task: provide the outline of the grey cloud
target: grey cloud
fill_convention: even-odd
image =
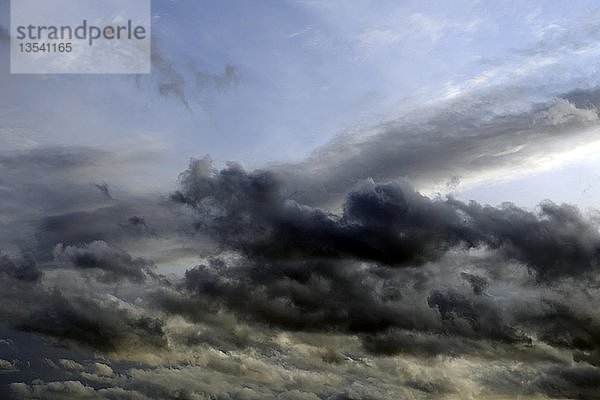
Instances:
[[[499,370],[494,373],[486,372],[481,382],[486,387],[485,394],[492,395],[500,393],[514,397],[541,394],[550,398],[565,399],[597,399],[600,394],[600,386],[598,382],[600,372],[598,368],[583,365],[567,366],[552,366],[543,365],[513,370],[507,369]]]
[[[597,110],[587,101],[597,96],[596,91],[581,91],[576,94],[566,94],[544,104],[532,105],[530,110],[515,112],[498,111],[505,103],[510,108],[511,95],[519,98],[519,89],[512,92],[503,88],[502,95],[491,90],[455,100],[426,111],[415,111],[400,118],[379,124],[361,133],[341,135],[299,164],[274,167],[274,171],[282,175],[288,192],[301,202],[316,205],[334,205],[360,181],[369,178],[382,182],[405,178],[417,186],[450,185],[499,169],[525,165],[538,154],[559,153],[564,151],[567,141],[572,146],[587,143],[593,135],[585,130],[598,124]]]
[[[461,275],[471,286],[475,295],[480,295],[484,294],[485,290],[489,285],[488,281],[484,278],[479,276],[463,272]]]
[[[163,96],[173,96],[179,100],[190,112],[191,108],[185,91],[186,89],[185,77],[175,67],[162,53],[154,41],[152,44],[151,62],[153,67],[159,75],[158,89],[160,94]]]
[[[31,173],[48,172],[49,169],[55,171],[63,171],[91,164],[100,160],[102,156],[107,153],[95,149],[85,148],[50,147],[19,151],[6,152],[0,155],[0,163],[6,168],[15,169],[19,170],[25,168]]]
[[[100,351],[135,355],[141,349],[151,348],[157,350],[167,346],[163,331],[163,323],[160,319],[125,309],[112,298],[94,293],[82,287],[76,287],[77,281],[71,281],[70,289],[73,293],[54,285],[50,289],[34,282],[0,275],[0,301],[0,315],[2,319],[1,328],[11,328],[43,335],[63,345],[75,344]]]
[[[181,175],[182,190],[172,196],[175,201],[190,205],[199,213],[197,228],[210,233],[225,246],[242,252],[255,260],[288,260],[351,259],[377,262],[390,266],[417,265],[436,260],[453,247],[474,248],[484,246],[499,251],[509,258],[523,263],[535,271],[539,280],[551,280],[567,276],[578,276],[588,274],[597,270],[600,254],[600,236],[596,224],[585,220],[576,208],[566,205],[559,206],[549,202],[542,203],[537,213],[524,210],[510,203],[498,207],[482,206],[474,202],[465,203],[452,199],[429,199],[407,185],[396,185],[367,183],[347,196],[342,215],[330,214],[319,209],[301,205],[286,198],[276,177],[268,172],[247,173],[238,166],[232,165],[220,172],[212,171],[209,159],[192,161],[188,170]]]
[[[48,296],[47,304],[24,318],[18,325],[19,330],[41,334],[63,343],[74,343],[105,352],[130,352],[149,349],[158,350],[167,346],[163,330],[163,322],[159,319],[146,316],[138,316],[124,309],[117,308],[108,301],[99,302],[88,298],[67,298],[57,292]]]
[[[420,357],[440,355],[471,355],[499,357],[498,348],[506,348],[505,357],[515,357],[515,350],[535,359],[559,361],[555,355],[539,353],[533,340],[576,354],[597,350],[596,319],[582,304],[553,292],[551,288],[561,284],[575,290],[597,274],[600,240],[597,225],[571,206],[543,202],[535,213],[509,203],[496,207],[461,202],[451,198],[426,198],[406,184],[378,184],[367,182],[347,195],[341,216],[287,199],[277,176],[267,171],[247,172],[233,164],[220,172],[212,169],[209,159],[191,161],[189,169],[180,176],[182,190],[172,195],[174,201],[188,205],[196,211],[196,229],[207,234],[220,244],[223,255],[186,272],[182,299],[157,294],[156,302],[165,312],[182,315],[194,322],[209,321],[208,315],[223,309],[230,310],[242,320],[284,330],[312,332],[334,332],[359,335],[366,350],[381,355],[403,352]],[[460,260],[471,272],[446,263],[450,254],[460,254]],[[503,291],[497,285],[508,285],[515,294],[499,302]],[[508,268],[521,268],[522,275],[507,276],[502,271]],[[473,251],[488,255],[481,267],[482,258],[469,255]],[[546,298],[543,287],[550,288],[554,298]],[[518,300],[521,293],[528,293],[528,301]]]
[[[181,217],[172,213],[169,205],[162,206],[160,198],[137,196],[126,193],[118,200],[111,199],[93,186],[92,181],[101,181],[101,174],[113,155],[105,151],[83,148],[54,147],[2,153],[0,159],[3,173],[0,179],[0,193],[2,218],[0,222],[0,291],[2,327],[14,327],[51,337],[58,342],[79,344],[95,349],[119,351],[127,347],[134,349],[138,346],[132,343],[119,347],[126,340],[142,343],[156,337],[155,347],[161,347],[161,321],[116,309],[101,299],[117,286],[143,283],[147,277],[157,277],[152,262],[130,255],[123,247],[129,245],[142,249],[147,238],[160,248],[160,234],[183,236],[175,231]],[[82,275],[94,277],[105,285],[100,288],[93,282],[86,283],[80,280]],[[135,290],[129,286],[121,289],[120,296],[134,296]],[[65,285],[60,278],[68,273],[70,285]],[[148,338],[134,340],[138,335]],[[160,229],[152,228],[153,224],[159,225]],[[145,214],[150,215],[146,223]]]
[[[86,286],[74,279],[68,279],[69,285],[56,283],[56,266],[49,267],[46,263],[46,273],[40,285],[41,271],[34,268],[34,264],[18,264],[4,260],[0,275],[2,327],[10,327],[24,331],[43,335],[62,345],[78,345],[97,351],[113,353],[131,354],[135,357],[136,352],[146,348],[159,349],[166,348],[166,341],[163,331],[163,323],[160,319],[128,310],[101,292],[108,290]],[[151,269],[151,264],[143,260],[134,258],[121,250],[113,248],[102,242],[93,242],[83,247],[67,246],[57,248],[55,254],[62,268],[69,267],[86,275],[93,275],[98,281],[108,284],[121,284],[127,281],[138,284],[144,282],[147,276],[155,276]]]
[[[0,211],[3,216],[3,222],[0,226],[0,246],[6,249],[18,247],[35,254],[36,250],[32,244],[32,237],[39,226],[40,220],[49,215],[68,212],[83,208],[100,207],[105,200],[97,191],[93,190],[83,176],[84,169],[97,164],[106,156],[105,152],[88,149],[55,147],[35,149],[26,151],[4,152],[0,153],[0,165],[4,171],[0,179]]]
[[[121,249],[115,248],[102,241],[95,241],[80,247],[74,246],[65,246],[62,244],[57,245],[53,252],[55,260],[62,262],[66,262],[72,265],[76,268],[98,272],[97,277],[100,281],[107,282],[117,282],[123,278],[135,283],[140,283],[144,281],[147,276],[153,276],[152,270],[154,267],[151,263],[141,258],[134,258]]]
[[[17,261],[13,260],[7,256],[0,254],[0,274],[4,274],[11,278],[22,281],[35,283],[39,282],[43,274],[34,261],[29,255],[25,256],[23,260]]]
[[[187,69],[175,63],[161,47],[157,38],[153,38],[151,60],[153,71],[150,79],[154,79],[153,83],[157,87],[159,95],[177,99],[188,111],[193,112],[198,104],[203,108],[211,102],[213,97],[222,94],[224,90],[237,84],[240,80],[237,69],[234,65],[226,64],[220,73],[207,72],[199,69],[194,61],[190,62]],[[146,78],[139,75],[136,79],[139,86]]]
[[[482,385],[504,395],[516,392],[510,365],[517,361],[536,370],[526,377],[536,383],[529,392],[559,397],[577,396],[577,386],[585,385],[584,395],[593,398],[598,389],[587,383],[593,378],[600,344],[599,323],[594,307],[599,298],[591,288],[597,280],[599,235],[596,224],[573,207],[545,202],[533,213],[508,203],[498,207],[423,196],[407,183],[381,184],[369,179],[348,193],[339,214],[325,211],[287,195],[287,184],[276,171],[247,172],[235,164],[216,172],[207,159],[194,161],[180,177],[181,189],[172,195],[173,204],[161,204],[160,199],[122,194],[110,200],[86,181],[84,195],[75,194],[79,207],[59,207],[56,213],[40,212],[30,222],[35,228],[27,244],[33,256],[0,259],[0,314],[23,331],[49,337],[50,342],[99,352],[110,357],[123,357],[130,352],[156,358],[164,367],[109,368],[92,369],[88,363],[73,357],[83,370],[53,361],[66,376],[12,385],[25,396],[45,396],[53,386],[59,399],[67,385],[91,398],[218,396],[222,398],[389,398],[394,395],[417,398],[450,397],[458,393],[471,393],[468,385]],[[130,247],[164,239],[182,240],[207,261],[187,271],[182,281],[145,279],[152,274],[151,263],[130,255]],[[29,162],[55,170],[58,176],[68,175],[95,159],[40,153]],[[537,125],[572,119],[568,113],[540,114]],[[61,187],[51,200],[57,204],[72,194]],[[431,368],[442,360],[459,365],[440,367],[449,377]],[[15,171],[28,169],[16,159],[5,162]],[[489,374],[486,382],[471,370],[474,364]],[[103,284],[81,279],[79,274],[96,276]],[[463,369],[468,378],[453,376]]]
[[[109,207],[102,207],[88,211],[81,211],[55,215],[47,216],[40,221],[36,230],[36,239],[35,248],[40,257],[50,259],[56,246],[61,243],[68,246],[76,246],[97,241],[103,241],[113,244],[119,241],[123,241],[130,236],[131,232],[119,225],[125,223],[134,210],[122,203]]]
[[[109,152],[87,148],[52,147],[0,153],[0,166],[4,169],[0,179],[0,211],[3,216],[0,226],[0,247],[7,251],[31,253],[39,262],[51,261],[54,248],[60,243],[69,246],[79,246],[96,241],[104,241],[111,245],[125,247],[129,244],[136,246],[145,239],[153,238],[157,242],[163,235],[183,236],[176,232],[184,217],[172,212],[173,207],[158,196],[134,195],[127,191],[120,193],[113,199],[111,188],[105,183],[94,186],[93,182],[104,181],[118,156]]]
[[[237,83],[239,80],[235,66],[231,65],[226,65],[223,70],[222,74],[212,74],[200,71],[196,71],[195,65],[193,66],[193,70],[196,77],[197,86],[199,90],[204,90],[208,86],[213,86],[218,89],[223,89],[227,87]]]
[[[95,184],[95,187],[108,199],[112,199],[112,197],[109,186],[108,185],[106,182],[101,183],[103,184]]]
[[[429,293],[411,289],[403,270],[387,273],[376,266],[366,269],[346,263],[333,266],[327,263],[316,264],[298,263],[291,264],[230,266],[216,265],[195,268],[186,273],[186,285],[190,299],[157,298],[163,309],[170,313],[179,314],[198,322],[208,320],[206,313],[213,313],[225,306],[236,313],[241,320],[254,321],[285,330],[313,332],[338,332],[360,335],[366,349],[376,354],[395,354],[400,352],[426,357],[442,354],[451,355],[477,354],[481,356],[488,351],[491,343],[527,348],[532,341],[524,332],[546,333],[548,342],[554,333],[535,324],[536,313],[523,311],[522,315],[531,316],[531,321],[517,321],[518,307],[508,313],[502,304],[496,304],[494,299],[483,297],[473,298],[467,293],[443,293],[435,290]],[[385,285],[395,281],[401,289],[395,290],[392,297],[385,289]],[[589,323],[580,326],[590,327]]]
[[[586,306],[572,302],[560,302],[542,297],[538,313],[526,312],[521,315],[516,314],[518,319],[536,327],[540,339],[554,346],[575,349],[588,354],[587,360],[593,363],[593,355],[600,349],[600,322],[589,313],[584,311]],[[574,357],[586,361],[586,357],[577,356],[581,352],[574,352]],[[593,297],[592,302],[597,301]]]

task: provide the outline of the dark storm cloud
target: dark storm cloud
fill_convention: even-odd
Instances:
[[[44,274],[41,269],[36,266],[35,262],[28,257],[21,259],[12,258],[5,255],[0,255],[0,324],[5,324],[20,320],[24,314],[41,302],[45,295],[45,291],[41,287],[40,283]],[[28,296],[23,296],[26,292]]]
[[[141,258],[134,258],[121,249],[109,245],[105,242],[101,241],[95,241],[80,247],[74,246],[66,246],[62,244],[57,245],[53,253],[55,260],[70,263],[73,267],[84,270],[91,270],[95,272],[98,279],[104,282],[117,282],[123,279],[126,279],[134,283],[140,283],[144,281],[148,275],[153,276],[152,270],[155,266],[150,262]]]
[[[596,363],[595,359],[600,351],[600,321],[584,311],[584,306],[576,303],[571,305],[568,301],[561,302],[542,298],[540,308],[537,313],[526,312],[521,315],[517,315],[517,319],[536,327],[540,339],[553,346],[579,350],[574,353],[574,358],[587,361],[592,364]]]
[[[38,267],[31,256],[25,256],[23,260],[17,261],[13,260],[7,256],[0,254],[0,273],[8,276],[8,277],[22,281],[35,283],[40,281],[43,273]]]
[[[101,302],[85,297],[67,298],[56,292],[48,295],[46,304],[25,317],[16,327],[21,330],[41,334],[66,343],[73,342],[90,348],[108,352],[133,351],[140,349],[156,349],[165,348],[167,344],[163,330],[163,322],[159,319],[142,315],[138,316],[107,301]]]
[[[166,344],[163,331],[163,323],[160,319],[124,308],[113,298],[102,296],[79,284],[76,280],[72,280],[67,290],[56,286],[46,287],[50,281],[41,284],[42,272],[31,259],[14,260],[2,255],[0,259],[0,328],[10,328],[42,334],[64,344],[73,343],[97,350],[111,352],[133,352],[143,348],[164,348]],[[103,277],[110,277],[112,282],[122,275],[134,280],[143,279],[139,271],[107,271]],[[72,249],[67,248],[62,252],[66,255],[87,256],[84,252],[74,255]],[[132,260],[126,256],[124,260]],[[123,259],[122,254],[117,255]]]
[[[535,288],[574,284],[572,290],[596,275],[600,253],[600,236],[596,223],[586,220],[575,207],[544,202],[535,213],[509,203],[496,207],[423,196],[406,184],[375,184],[372,180],[348,194],[340,216],[287,199],[277,176],[267,172],[248,173],[234,164],[221,171],[214,171],[208,159],[192,161],[189,169],[179,177],[183,189],[172,196],[173,200],[191,206],[197,213],[196,229],[209,234],[220,243],[225,256],[187,271],[183,288],[187,294],[179,298],[164,293],[154,298],[163,310],[198,322],[210,320],[208,315],[224,308],[235,312],[242,320],[259,322],[283,330],[358,334],[367,350],[377,354],[409,353],[420,357],[438,355],[499,354],[491,348],[505,346],[510,358],[511,348],[535,358],[554,359],[552,355],[534,354],[530,351],[534,337],[554,347],[574,351],[596,351],[600,345],[596,331],[597,319],[580,304],[567,306],[574,301],[551,291],[557,299],[547,299]],[[489,265],[477,273],[465,272],[450,266],[445,259],[451,253],[461,254],[466,267],[472,264],[468,249],[488,253]],[[516,285],[515,295],[501,301],[489,293],[494,284]],[[522,268],[522,278],[503,277],[505,268]],[[519,293],[529,293],[534,299],[520,300]],[[449,274],[449,283],[435,276]],[[231,251],[239,257],[226,256]]]
[[[122,292],[133,297],[142,291],[141,284],[156,276],[153,271],[154,265],[151,261],[130,255],[124,247],[133,242],[143,250],[143,241],[150,237],[158,243],[158,235],[170,232],[180,218],[161,205],[161,199],[125,193],[112,200],[107,183],[95,187],[93,182],[101,182],[115,155],[108,152],[85,148],[52,147],[10,152],[5,151],[0,154],[0,210],[2,217],[0,224],[0,306],[1,326],[44,335],[63,344],[76,344],[104,352],[134,352],[143,347],[164,348],[166,344],[161,320],[118,302],[109,294],[115,286],[125,287]],[[152,229],[156,223],[161,229]]]
[[[101,154],[55,149],[0,158],[9,173],[0,177],[4,185],[29,195],[4,193],[8,202],[36,205],[28,223],[33,229],[17,247],[22,257],[0,257],[0,314],[7,325],[48,338],[54,343],[79,346],[106,354],[158,355],[176,350],[203,358],[214,352],[219,354],[200,367],[216,386],[192,392],[195,380],[172,389],[171,382],[136,384],[153,370],[141,371],[127,381],[116,377],[100,389],[82,376],[86,393],[91,397],[110,384],[140,396],[159,397],[237,392],[240,380],[247,379],[270,360],[288,356],[291,348],[278,349],[279,334],[297,335],[301,350],[308,336],[335,338],[318,340],[309,353],[288,363],[313,371],[339,369],[361,383],[375,370],[384,372],[388,357],[402,353],[410,360],[463,359],[506,364],[517,361],[541,367],[531,377],[532,393],[572,397],[577,386],[588,385],[583,393],[592,397],[599,389],[587,383],[600,361],[600,322],[593,306],[599,300],[591,287],[596,281],[600,244],[598,226],[573,207],[545,202],[532,212],[508,203],[495,207],[458,201],[452,198],[427,198],[406,183],[382,184],[369,179],[348,192],[339,213],[328,212],[287,195],[289,186],[280,173],[265,171],[247,172],[233,163],[221,171],[214,170],[208,159],[194,160],[180,178],[181,190],[173,194],[169,205],[147,197],[118,192],[110,198],[92,182],[103,182],[101,175],[66,185],[84,166],[106,162]],[[130,255],[145,254],[163,239],[197,241],[194,251],[206,256],[206,262],[188,270],[178,285],[177,278],[153,279],[153,262]],[[460,386],[449,378],[415,374],[394,380],[394,385],[424,398],[458,393]],[[512,393],[508,382],[517,379],[504,369],[485,378],[502,393]],[[257,386],[270,388],[272,376],[291,374],[281,361]],[[52,383],[18,386],[26,393],[47,393]],[[225,362],[233,354],[246,354],[255,363],[240,368],[245,359]],[[359,373],[361,362],[357,352],[378,365]],[[339,382],[317,397],[330,398],[342,388]],[[272,392],[283,398],[285,384]],[[12,235],[7,228],[0,237],[5,241]],[[352,352],[344,348],[348,340],[354,340]],[[51,212],[40,206],[46,201],[53,206]],[[206,242],[216,244],[205,253]]]
[[[533,105],[526,112],[500,111],[505,105],[509,110],[515,108],[510,103],[522,95],[519,89],[502,88],[501,94],[492,90],[451,101],[427,111],[414,111],[396,120],[391,120],[360,133],[341,135],[299,164],[279,166],[274,170],[285,177],[286,189],[303,203],[316,205],[337,203],[358,182],[367,178],[383,181],[395,180],[402,177],[419,186],[437,185],[450,187],[463,180],[498,169],[523,165],[540,154],[564,152],[566,141],[574,146],[586,143],[598,136],[585,133],[585,129],[598,125],[598,115],[594,100],[598,91],[581,91],[568,94],[543,104]]]
[[[373,286],[364,284],[373,272],[361,272],[342,265],[332,265],[328,263],[289,263],[257,266],[249,265],[233,267],[216,261],[207,266],[200,266],[186,272],[185,284],[187,289],[202,301],[196,305],[207,304],[213,309],[218,309],[222,304],[244,316],[287,329],[315,331],[339,330],[354,332],[374,332],[396,325],[412,327],[411,321],[403,321],[403,310],[394,303],[386,303],[379,300],[379,294]]]
[[[192,206],[200,215],[197,225],[198,229],[208,231],[225,246],[242,252],[254,260],[291,260],[348,259],[369,261],[392,266],[413,266],[437,260],[450,249],[486,247],[501,253],[508,258],[522,263],[534,270],[539,281],[548,281],[567,276],[580,276],[596,271],[600,257],[600,236],[597,225],[585,220],[576,208],[547,202],[541,204],[538,212],[529,212],[507,202],[500,207],[483,206],[474,202],[465,203],[452,199],[430,199],[420,194],[406,184],[398,185],[367,183],[347,196],[342,215],[329,214],[317,208],[301,205],[285,197],[276,176],[268,172],[247,173],[238,166],[232,165],[219,172],[213,171],[208,159],[192,161],[189,169],[181,175],[182,190],[172,196],[174,200]]]
[[[585,398],[595,398],[599,391],[592,378],[598,372],[582,356],[598,350],[597,333],[598,319],[593,305],[598,298],[590,299],[590,306],[583,305],[578,298],[551,288],[521,287],[504,287],[505,293],[499,293],[495,282],[473,274],[454,271],[455,279],[435,279],[425,285],[416,283],[421,279],[416,268],[394,269],[331,261],[316,263],[297,261],[243,263],[213,261],[209,265],[196,267],[186,273],[185,291],[175,295],[166,293],[155,298],[168,313],[182,315],[191,321],[206,325],[225,309],[233,310],[241,320],[261,322],[254,328],[259,332],[301,331],[328,334],[347,333],[360,339],[364,348],[374,359],[400,354],[420,360],[438,357],[477,359],[477,365],[490,377],[480,381],[480,371],[472,378],[493,396],[542,393],[557,398],[577,398],[577,393],[586,393]],[[200,335],[188,336],[190,346],[199,342],[209,343],[225,351],[237,351],[256,344],[244,337],[223,338],[205,331]],[[409,379],[399,385],[441,397],[456,390],[453,384],[442,380],[439,387],[433,384],[439,376],[434,374],[420,379]],[[516,362],[526,371],[536,371],[515,377],[520,368],[498,367],[504,360],[511,366]],[[332,359],[342,367],[353,357],[346,354]],[[433,274],[444,275],[443,262]],[[581,289],[576,286],[567,286],[564,290],[576,292]],[[487,289],[475,292],[473,285]],[[565,350],[571,354],[562,355],[556,350]],[[546,296],[562,300],[544,300]]]
[[[210,321],[209,315],[225,307],[235,312],[242,320],[260,322],[279,329],[312,332],[335,332],[358,334],[367,350],[377,354],[390,354],[405,353],[426,357],[442,354],[449,355],[477,354],[482,357],[491,351],[491,344],[528,348],[532,340],[523,332],[533,332],[548,335],[542,339],[550,341],[554,332],[536,324],[535,318],[546,318],[542,310],[527,311],[523,305],[516,304],[511,311],[504,310],[506,306],[489,297],[473,296],[468,292],[415,290],[416,273],[409,277],[404,270],[382,270],[377,266],[366,268],[348,263],[288,263],[233,266],[213,261],[210,265],[196,267],[186,273],[185,287],[189,297],[174,297],[167,294],[158,295],[155,299],[166,312],[182,315],[195,322]],[[590,321],[580,327],[591,328]],[[520,313],[524,320],[515,318]],[[565,343],[565,348],[574,348]]]

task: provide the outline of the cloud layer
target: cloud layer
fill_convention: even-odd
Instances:
[[[458,185],[516,168],[529,168],[565,153],[565,146],[577,147],[596,140],[598,91],[579,90],[513,111],[509,93],[481,92],[471,99],[460,99],[380,125],[359,135],[340,137],[301,163],[248,172],[235,162],[217,170],[208,158],[191,160],[172,193],[142,194],[112,182],[116,172],[148,154],[136,148],[124,153],[85,147],[40,147],[0,153],[0,375],[0,398],[181,399],[335,399],[548,397],[552,398],[599,398],[600,322],[597,315],[600,238],[598,216],[569,205],[544,201],[533,211],[508,202],[495,206],[425,194],[425,189],[440,184]],[[215,86],[235,84],[236,70],[226,69],[224,75],[200,75],[198,79]],[[165,95],[180,96],[176,85],[163,87]]]
[[[598,220],[572,206],[543,202],[536,210],[526,210],[508,202],[497,207],[420,194],[408,181],[382,182],[369,178],[353,186],[335,212],[304,203],[292,194],[280,171],[261,170],[249,172],[233,163],[218,171],[208,158],[193,160],[179,178],[179,190],[159,199],[112,191],[101,175],[86,183],[81,173],[90,164],[102,165],[104,155],[85,149],[51,149],[3,157],[5,187],[29,188],[32,199],[21,198],[26,191],[3,192],[5,207],[21,210],[7,226],[19,227],[0,236],[7,249],[0,258],[1,314],[6,335],[1,356],[6,396],[17,398],[204,398],[255,398],[326,399],[357,398],[481,398],[497,396],[596,398],[600,390],[595,378],[600,360],[600,322],[595,311],[600,243]],[[163,264],[194,253],[197,261],[180,274],[168,273]],[[55,170],[61,184],[47,184],[35,171],[38,165]],[[39,364],[16,346],[35,346],[49,359]],[[52,355],[54,345],[67,346],[67,354]],[[28,214],[16,202],[28,202],[32,207]],[[46,342],[39,344],[26,334],[40,335]],[[33,370],[45,379],[28,379]]]

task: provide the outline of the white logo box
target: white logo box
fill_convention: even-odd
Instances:
[[[151,0],[11,0],[11,73],[20,74],[83,74],[87,73],[104,74],[108,73],[135,74],[150,73],[151,63]]]

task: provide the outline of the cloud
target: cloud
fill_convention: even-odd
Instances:
[[[292,193],[295,199],[307,204],[332,206],[337,204],[360,181],[369,178],[382,182],[405,179],[420,188],[428,190],[443,188],[452,182],[468,183],[495,176],[511,174],[543,168],[539,157],[564,153],[566,148],[577,148],[597,140],[591,129],[598,126],[598,110],[589,103],[597,94],[592,90],[564,94],[550,101],[525,107],[519,104],[512,104],[520,91],[514,89],[515,95],[511,97],[512,90],[503,87],[482,90],[421,110],[413,110],[398,118],[389,120],[354,134],[341,135],[299,163],[275,167],[274,171],[283,176],[288,193]],[[576,103],[568,100],[577,98]]]
[[[105,182],[101,183],[103,184],[95,184],[96,188],[108,199],[112,199],[112,195],[111,195],[109,187],[107,183]]]
[[[579,108],[568,100],[558,98],[556,102],[546,109],[540,111],[534,116],[533,125],[551,126],[563,126],[567,124],[585,124],[586,122],[593,123],[598,122],[599,118],[595,108]]]
[[[285,175],[270,170],[247,171],[233,163],[217,171],[208,159],[193,160],[179,178],[180,190],[172,194],[168,203],[148,196],[132,196],[124,191],[111,200],[100,194],[87,179],[79,207],[60,206],[57,213],[37,212],[31,222],[34,234],[24,236],[26,244],[0,258],[0,315],[6,327],[41,336],[51,343],[97,356],[49,355],[44,368],[54,371],[39,380],[10,376],[15,397],[65,398],[65,392],[89,398],[269,398],[388,398],[400,395],[411,399],[543,395],[559,397],[596,396],[599,388],[584,382],[593,379],[600,357],[600,323],[594,305],[600,300],[592,287],[596,284],[600,243],[597,221],[571,206],[544,202],[533,212],[508,203],[495,207],[421,194],[407,182],[381,183],[369,178],[352,187],[336,212],[310,205],[289,194]],[[158,277],[148,254],[160,247],[169,248],[171,241],[189,246],[198,261],[181,276]],[[30,162],[56,168],[58,176],[71,175],[91,160],[51,155],[44,162],[43,151]],[[569,105],[539,115],[538,126],[572,121]],[[58,189],[52,201],[68,200],[72,193]],[[33,377],[38,372],[24,362],[18,365]],[[14,169],[28,169],[14,160]],[[524,366],[519,374],[514,368],[515,363]]]
[[[0,243],[3,249],[20,248],[35,254],[31,237],[38,228],[41,220],[50,215],[78,211],[83,208],[99,207],[105,200],[97,191],[92,189],[89,182],[85,177],[86,169],[98,165],[107,153],[97,150],[75,148],[53,147],[33,149],[25,151],[3,152],[0,156],[0,165],[4,171],[0,179],[0,210],[2,214],[0,228]]]
[[[102,241],[113,247],[137,254],[142,254],[149,259],[164,252],[176,253],[182,247],[187,248],[188,237],[177,230],[188,218],[172,211],[174,207],[157,194],[131,193],[127,186],[121,190],[101,184],[99,189],[93,182],[104,182],[108,177],[115,176],[114,168],[127,170],[131,168],[127,157],[105,150],[71,147],[44,147],[27,150],[0,152],[0,167],[4,170],[0,180],[0,246],[2,252],[16,257],[27,253],[39,264],[54,261],[53,252],[58,244],[81,247],[96,241]]]
[[[113,369],[109,366],[105,364],[101,363],[94,363],[95,373],[101,376],[110,376],[114,374],[114,373]]]
[[[146,400],[149,398],[135,391],[127,391],[120,388],[112,388],[94,389],[93,387],[85,385],[79,381],[49,382],[39,382],[29,385],[22,383],[15,383],[11,384],[11,388],[14,394],[23,399],[27,399],[42,398],[50,400],[82,399],[103,400]]]
[[[154,39],[152,45],[151,59],[152,67],[156,70],[159,75],[158,89],[161,96],[173,96],[176,98],[191,112],[191,108],[185,92],[186,85],[184,75],[177,70],[173,63],[163,56],[162,52],[158,48]]]
[[[73,360],[65,359],[60,359],[59,358],[58,363],[61,367],[72,370],[82,370],[83,366],[79,363]]]
[[[118,302],[110,299],[93,299],[88,296],[81,298],[68,298],[58,293],[52,293],[47,296],[46,305],[39,305],[35,311],[25,317],[17,326],[20,330],[41,334],[61,342],[67,343],[71,342],[109,353],[133,354],[141,349],[151,349],[158,350],[167,346],[163,330],[163,323],[160,319],[138,314],[119,306]]]
[[[281,178],[269,171],[246,172],[235,163],[220,171],[213,169],[209,159],[191,161],[189,169],[180,175],[181,190],[172,195],[172,199],[195,210],[195,228],[219,243],[221,254],[187,271],[182,285],[157,291],[151,304],[169,315],[181,315],[191,324],[212,325],[219,314],[232,312],[237,320],[259,331],[346,335],[358,338],[361,350],[376,358],[400,355],[422,359],[449,357],[484,360],[518,360],[537,365],[541,378],[550,373],[543,368],[565,368],[573,359],[593,364],[599,348],[597,340],[600,325],[592,305],[600,299],[586,288],[597,279],[600,236],[596,222],[583,216],[575,207],[543,202],[536,211],[527,211],[509,203],[496,207],[458,201],[452,198],[427,198],[407,184],[378,184],[369,179],[348,194],[338,215],[288,199]],[[234,335],[228,344],[216,339],[210,331],[186,343],[204,343],[236,351],[261,345]],[[454,386],[425,380],[408,380],[402,385],[440,398],[455,390]],[[532,393],[548,393],[541,385]],[[565,382],[564,393],[574,393]],[[344,362],[344,355],[333,358]]]
[[[42,169],[47,171],[49,169],[56,171],[63,171],[88,165],[99,160],[103,153],[102,151],[86,148],[48,147],[29,150],[19,151],[14,151],[9,153],[5,153],[0,156],[0,163],[7,168],[18,169],[26,167],[32,173],[38,172]]]
[[[237,84],[240,80],[237,69],[234,65],[226,64],[221,73],[213,73],[200,70],[194,61],[190,62],[188,68],[184,68],[173,61],[160,47],[156,38],[153,38],[151,60],[153,71],[152,78],[156,78],[155,83],[160,95],[166,97],[172,97],[176,99],[190,112],[194,112],[194,106],[199,104],[203,107],[204,103],[210,100],[210,93],[218,92]],[[137,76],[138,86],[141,81],[142,76]]]
[[[53,252],[54,257],[56,261],[69,263],[76,268],[98,272],[97,277],[100,281],[107,282],[116,282],[122,279],[126,279],[135,283],[140,283],[144,281],[148,275],[153,276],[152,269],[154,266],[149,262],[141,258],[134,258],[122,250],[117,248],[112,247],[105,242],[101,241],[95,241],[80,247],[58,244]]]
[[[0,371],[11,371],[18,370],[18,369],[15,364],[15,362],[2,359],[0,359]]]
[[[198,90],[201,91],[213,87],[220,90],[233,85],[239,82],[239,78],[235,66],[231,65],[226,65],[221,74],[213,74],[196,70],[194,66],[194,73],[196,80]]]
[[[26,256],[23,260],[15,262],[7,256],[0,254],[0,274],[4,274],[13,279],[16,279],[20,281],[31,282],[36,283],[40,281],[43,274],[41,270],[37,266],[34,260],[30,256]]]
[[[427,110],[414,110],[357,134],[340,137],[305,161],[251,173],[234,164],[217,172],[207,160],[195,160],[180,178],[181,187],[169,203],[163,195],[133,194],[140,181],[113,180],[130,166],[110,150],[65,147],[39,148],[0,154],[0,316],[5,344],[0,349],[3,382],[11,382],[14,398],[148,399],[153,398],[283,399],[488,398],[599,398],[598,369],[600,362],[600,320],[597,314],[599,238],[597,221],[572,206],[544,202],[533,212],[508,203],[495,207],[422,194],[438,184],[451,190],[484,178],[548,163],[547,155],[560,156],[564,149],[596,143],[598,92],[586,90],[559,93],[554,100],[523,106],[520,88],[503,86],[455,97]],[[162,54],[155,52],[151,79],[152,89],[191,108],[200,97],[237,85],[241,73],[231,65],[213,73],[181,68]],[[393,29],[366,30],[363,39],[372,44],[398,42]],[[441,31],[421,14],[412,17],[434,40]],[[44,337],[42,351],[31,345],[38,335]],[[43,367],[28,361],[47,357]],[[440,30],[461,28],[445,24]]]
[[[500,252],[509,259],[521,262],[536,272],[538,280],[551,280],[566,276],[577,276],[597,271],[600,253],[600,235],[594,223],[586,221],[575,207],[547,202],[541,204],[537,213],[524,210],[510,203],[497,207],[483,206],[474,202],[464,203],[454,199],[431,199],[420,194],[406,184],[378,184],[368,181],[347,196],[341,215],[330,214],[317,208],[306,206],[286,198],[277,177],[269,172],[247,173],[236,164],[218,172],[212,170],[208,159],[192,161],[189,169],[180,176],[183,189],[172,196],[174,200],[192,206],[199,214],[198,229],[207,231],[223,244],[256,260],[360,260],[380,263],[390,266],[414,266],[437,260],[450,249],[486,247]]]

